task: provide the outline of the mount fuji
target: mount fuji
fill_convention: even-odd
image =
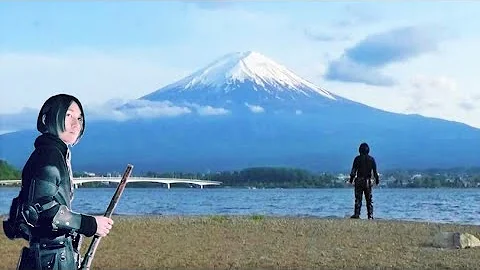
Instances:
[[[334,94],[302,78],[283,66],[257,52],[241,52],[226,55],[188,76],[140,98],[122,105],[115,109],[117,113],[128,114],[141,111],[149,113],[173,108],[177,113],[168,116],[135,118],[125,121],[102,120],[89,123],[86,111],[87,129],[81,143],[74,150],[75,169],[100,172],[121,170],[127,162],[134,164],[137,172],[156,171],[209,171],[238,169],[257,166],[283,166],[303,168],[318,171],[348,171],[360,143],[364,141],[369,143],[380,168],[410,168],[457,167],[478,165],[480,145],[480,130],[460,123],[414,115],[397,114],[370,107]],[[0,135],[1,157],[21,168],[32,148],[33,141],[37,133],[32,130]]]
[[[226,55],[204,68],[181,80],[143,97],[148,100],[170,100],[188,102],[200,102],[222,106],[232,102],[252,101],[258,103],[270,103],[279,102],[284,104],[311,101],[327,100],[332,101],[339,98],[298,76],[291,71],[258,53],[250,52],[236,53]]]

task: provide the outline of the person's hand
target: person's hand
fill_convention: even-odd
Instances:
[[[375,183],[378,187],[379,183],[379,179],[376,179]]]
[[[108,235],[110,230],[111,230],[113,224],[113,220],[110,218],[103,216],[94,216],[95,220],[96,220],[97,226],[96,235],[101,236],[99,237],[104,237]]]

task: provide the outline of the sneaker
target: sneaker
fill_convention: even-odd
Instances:
[[[358,219],[361,217],[358,215],[354,215],[356,214],[352,215],[350,218],[354,219]]]
[[[369,221],[370,219],[373,220],[374,219],[373,216],[368,216]]]

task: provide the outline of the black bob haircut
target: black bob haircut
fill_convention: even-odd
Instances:
[[[74,102],[79,106],[83,119],[82,123],[82,127],[79,135],[75,144],[79,141],[83,134],[85,129],[85,118],[83,108],[79,100],[75,97],[70,95],[64,94],[58,94],[47,99],[40,110],[37,120],[37,130],[43,134],[48,133],[54,135],[58,137],[59,133],[65,131],[65,121],[66,113],[70,105]]]

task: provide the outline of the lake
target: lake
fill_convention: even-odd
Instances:
[[[255,215],[301,217],[316,217],[343,218],[352,215],[354,201],[353,188],[331,189],[258,189],[236,188],[207,188],[203,189],[193,188],[131,188],[127,187],[114,213],[123,215]],[[480,225],[480,189],[401,189],[375,188],[373,193],[374,209],[374,216],[379,219],[421,221]],[[73,202],[73,211],[80,212],[104,214],[116,188],[80,188],[75,191],[75,198]],[[11,199],[18,194],[19,187],[1,187],[0,192],[0,214],[4,215],[8,213]],[[362,207],[362,218],[366,217],[365,200]]]

